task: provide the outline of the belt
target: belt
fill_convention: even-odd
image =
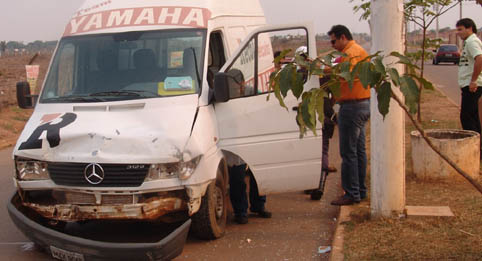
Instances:
[[[364,98],[360,99],[356,99],[344,100],[337,102],[341,105],[342,104],[349,104],[361,102],[370,100],[370,98]]]

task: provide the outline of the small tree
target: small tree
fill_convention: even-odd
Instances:
[[[303,56],[295,55],[295,59],[270,76],[270,88],[282,107],[288,110],[283,99],[291,92],[297,99],[301,98],[298,107],[296,120],[300,130],[301,139],[309,129],[316,135],[317,122],[324,122],[323,101],[329,91],[336,97],[340,97],[340,79],[348,82],[350,89],[357,77],[365,88],[373,88],[376,92],[376,98],[378,102],[378,109],[384,118],[389,112],[390,99],[393,99],[405,112],[429,146],[461,175],[466,179],[482,194],[482,185],[472,178],[445,155],[437,150],[413,115],[417,113],[420,91],[416,83],[427,89],[433,89],[432,83],[421,77],[416,72],[421,69],[407,57],[396,52],[392,52],[386,57],[378,53],[374,54],[359,62],[352,68],[349,60],[336,65],[330,64],[335,55],[345,55],[338,52],[333,52],[325,57],[312,60],[307,59]],[[303,91],[303,81],[304,77],[329,77],[328,81],[321,86],[307,91]],[[393,64],[384,65],[383,60],[387,57],[394,57],[398,59],[395,63],[407,66],[406,72],[401,76]],[[320,68],[322,64],[332,68],[330,74],[325,75]],[[281,55],[275,58],[275,63],[279,63],[290,50],[284,50]],[[399,88],[404,97],[405,102],[394,93],[393,88]]]
[[[460,0],[406,0],[404,3],[404,12],[405,20],[416,24],[421,29],[422,37],[422,41],[420,47],[420,49],[414,52],[406,52],[405,55],[416,62],[420,62],[421,66],[418,73],[422,79],[424,75],[424,64],[426,60],[432,58],[432,53],[427,51],[428,49],[435,48],[440,44],[441,39],[427,39],[427,32],[428,29],[436,19],[454,7],[459,4]],[[354,11],[362,11],[361,20],[368,20],[370,16],[370,0],[359,0],[363,3],[354,7]],[[422,121],[420,103],[423,87],[419,86],[420,94],[418,98],[417,119],[418,123]],[[356,0],[350,0],[350,2],[354,2]]]

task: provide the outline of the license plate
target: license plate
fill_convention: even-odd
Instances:
[[[84,256],[81,254],[69,251],[64,250],[53,246],[50,246],[51,253],[53,258],[65,261],[84,261]]]
[[[452,54],[446,54],[447,57],[452,57]]]

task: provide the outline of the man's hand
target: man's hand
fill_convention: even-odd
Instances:
[[[476,92],[477,90],[477,82],[471,82],[469,85],[469,91],[472,92]]]

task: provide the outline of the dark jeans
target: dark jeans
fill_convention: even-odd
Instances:
[[[264,207],[266,200],[266,196],[259,196],[258,192],[258,188],[255,180],[250,169],[246,170],[247,166],[246,164],[237,166],[229,167],[230,199],[233,207],[234,212],[236,216],[247,216],[248,202],[246,190],[246,186],[245,179],[246,175],[249,175],[250,185],[249,196],[249,200],[250,208],[251,212],[257,212],[264,211]]]
[[[366,190],[365,181],[367,164],[367,160],[365,144],[365,125],[370,116],[370,105],[369,100],[362,101],[351,103],[342,103],[338,115],[339,137],[340,152],[342,160],[341,174],[342,182],[342,186],[345,192],[345,196],[355,200],[359,200],[366,197]]]
[[[481,133],[480,119],[478,113],[478,101],[481,96],[482,92],[482,87],[480,86],[478,87],[476,92],[470,92],[468,86],[461,89],[462,93],[461,92],[462,97],[461,106],[460,119],[462,126],[463,130],[471,130],[476,132]]]

